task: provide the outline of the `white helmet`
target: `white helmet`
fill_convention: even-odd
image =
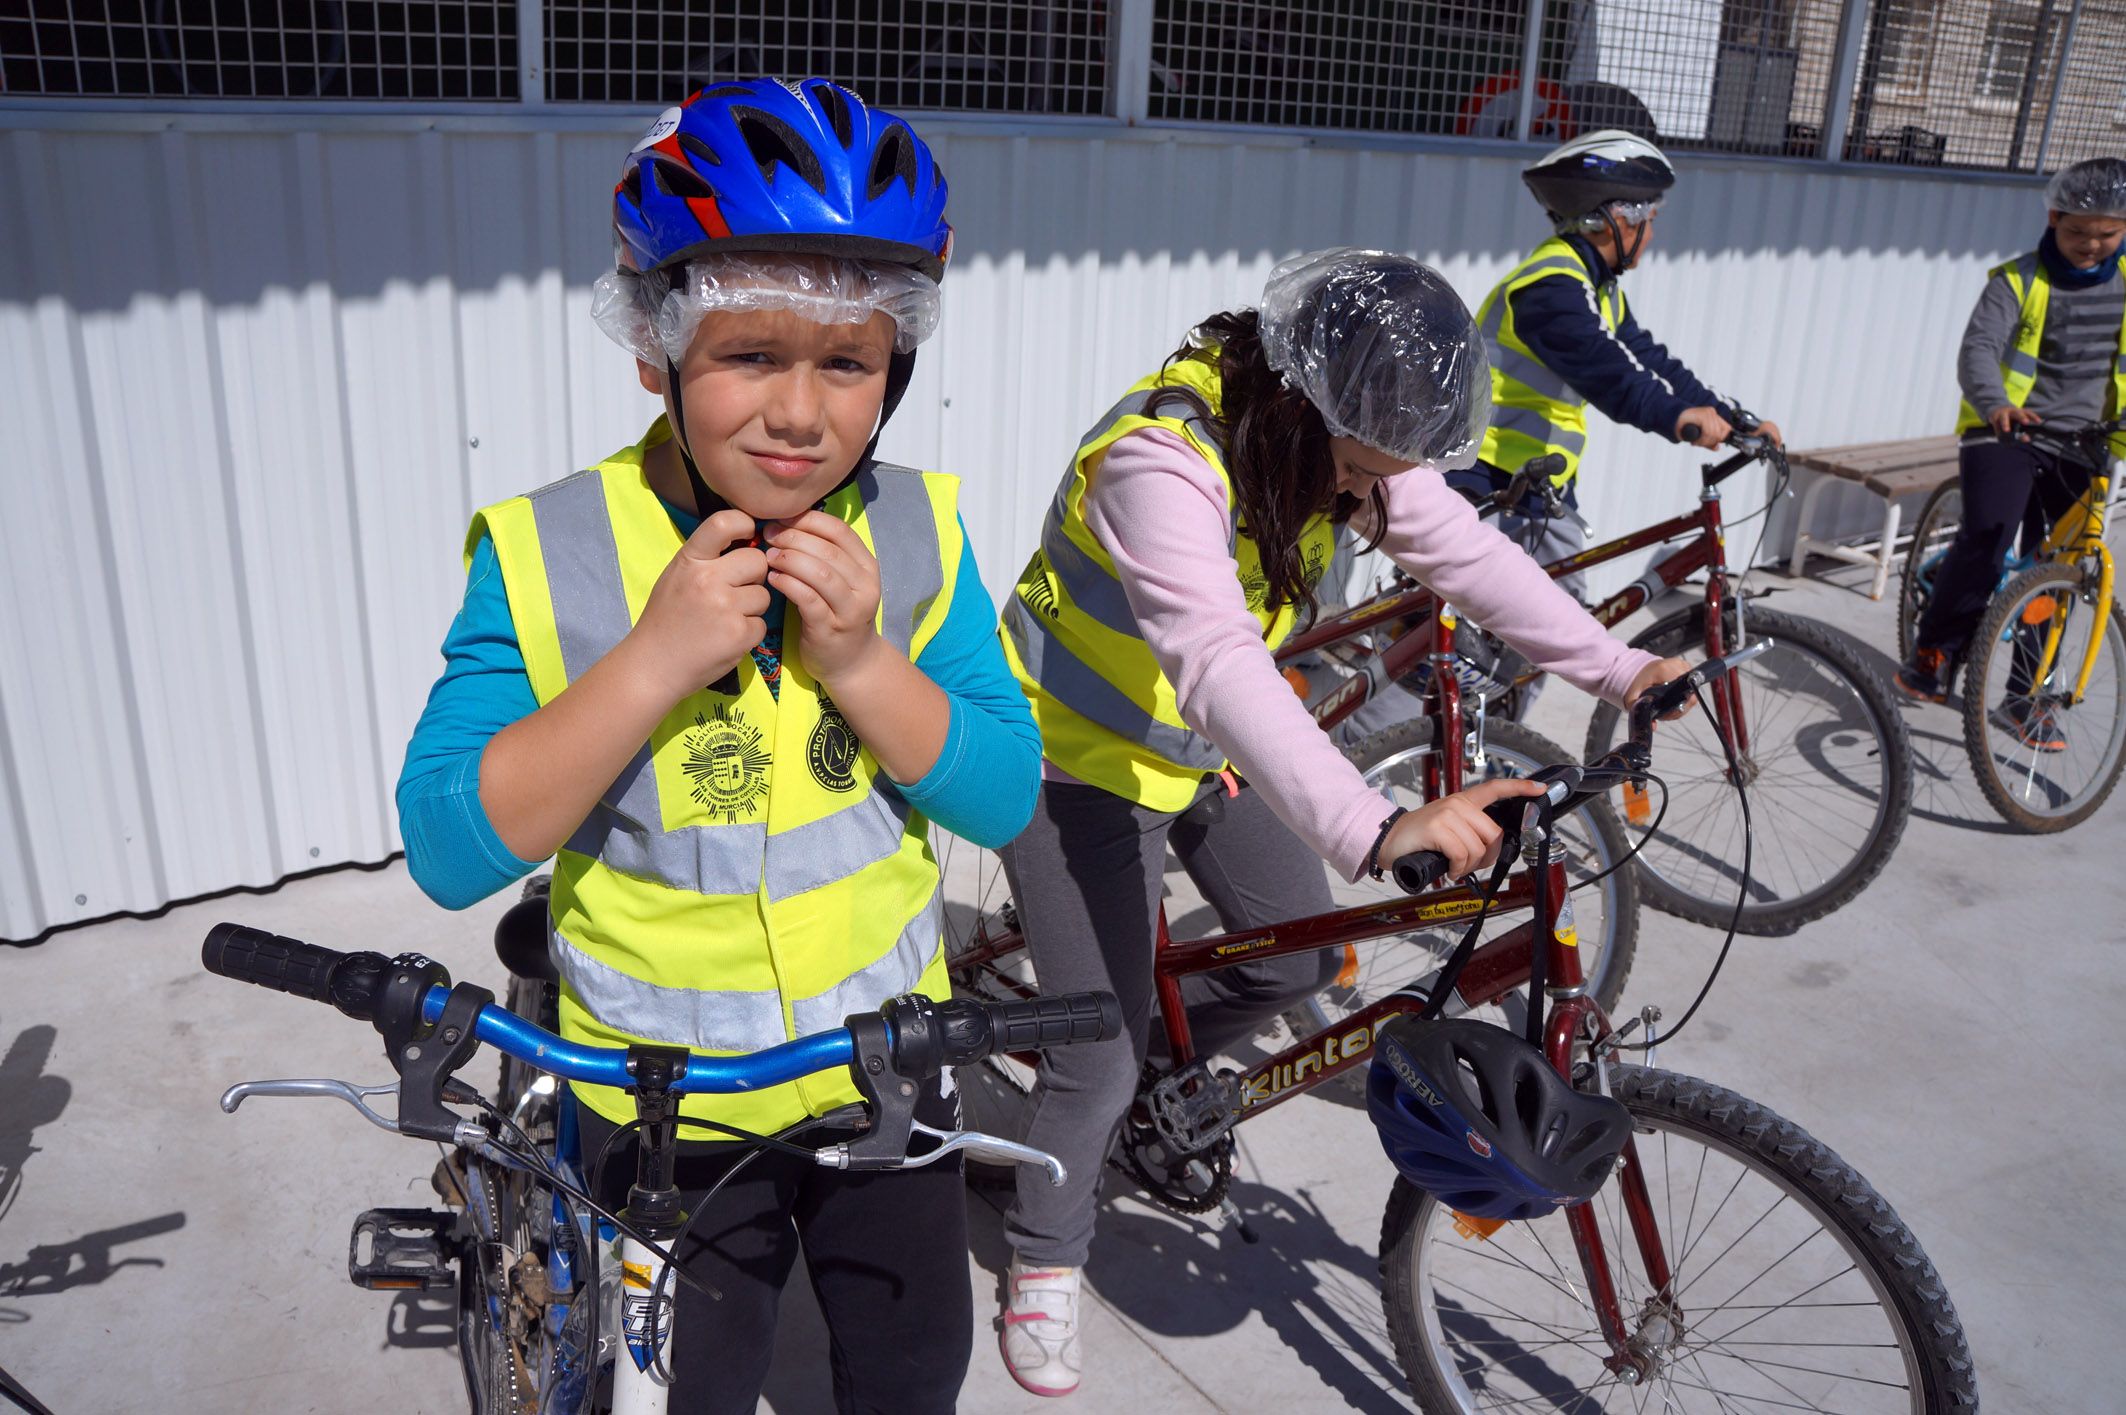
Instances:
[[[1675,182],[1675,171],[1654,142],[1619,129],[1604,129],[1581,136],[1556,148],[1522,173],[1524,183],[1560,229],[1577,226],[1613,202],[1633,203],[1649,210]]]

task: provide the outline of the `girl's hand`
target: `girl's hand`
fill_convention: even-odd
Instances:
[[[742,512],[727,508],[702,521],[661,573],[628,640],[641,651],[639,661],[658,677],[673,703],[712,682],[730,670],[765,636],[765,615],[770,602],[767,560],[759,549],[730,546],[754,535],[754,520]]]
[[[1692,665],[1679,656],[1660,660],[1644,668],[1634,680],[1626,696],[1627,709],[1644,694],[1653,688],[1672,681],[1690,671]],[[1665,715],[1663,720],[1672,720],[1686,715],[1691,709],[1691,700],[1687,699],[1679,709]]]
[[[800,617],[799,649],[804,665],[814,678],[833,691],[837,682],[863,667],[886,644],[874,627],[881,596],[877,562],[854,529],[836,517],[812,509],[789,521],[766,523],[767,585],[787,596]]]
[[[1400,857],[1422,850],[1437,851],[1448,859],[1447,878],[1454,878],[1493,865],[1503,831],[1484,812],[1485,808],[1503,799],[1541,795],[1547,789],[1543,784],[1516,778],[1499,778],[1414,809],[1396,821],[1379,850],[1378,865],[1385,871]]]

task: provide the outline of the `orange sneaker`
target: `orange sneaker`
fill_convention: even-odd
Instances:
[[[1940,703],[1946,701],[1949,658],[1946,650],[1921,646],[1915,648],[1911,661],[1899,668],[1893,679],[1896,688],[1909,697],[1927,702]]]

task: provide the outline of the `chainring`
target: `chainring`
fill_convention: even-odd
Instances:
[[[1157,1204],[1175,1213],[1195,1216],[1218,1209],[1226,1200],[1234,1171],[1235,1137],[1229,1129],[1203,1151],[1173,1159],[1166,1157],[1166,1142],[1155,1127],[1132,1116],[1124,1125],[1110,1162],[1138,1183]],[[1202,1167],[1193,1184],[1186,1177],[1193,1164]]]

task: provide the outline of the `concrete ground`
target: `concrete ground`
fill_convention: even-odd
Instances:
[[[231,1080],[273,1074],[389,1078],[370,1031],[314,1006],[207,977],[196,960],[206,926],[230,918],[337,948],[424,949],[465,977],[500,985],[487,939],[497,908],[451,916],[426,904],[399,867],[348,871],[73,932],[0,956],[0,1365],[57,1412],[448,1411],[464,1408],[443,1307],[354,1289],[343,1277],[348,1220],[367,1206],[430,1204],[428,1147],[377,1131],[332,1102],[261,1101],[224,1116],[215,1099]],[[1790,938],[1740,940],[1712,1001],[1662,1064],[1720,1080],[1803,1124],[1871,1179],[1916,1232],[1955,1297],[1990,1409],[2064,1415],[2120,1410],[2126,1353],[2113,1328],[2126,1247],[2115,1195],[2126,1164],[2126,1052],[2104,1020],[2126,1001],[2116,948],[2126,937],[2126,806],[2116,801],[2074,833],[2038,839],[2004,833],[1970,784],[1954,717],[1944,707],[1910,712],[1922,781],[1910,827],[1886,875],[1848,908]],[[1069,1405],[1022,1395],[1000,1371],[991,1321],[1005,1250],[990,1198],[970,1195],[978,1330],[961,1408],[977,1412],[1407,1410],[1379,1311],[1374,1252],[1391,1173],[1360,1111],[1317,1092],[1244,1127],[1236,1192],[1259,1244],[1153,1210],[1112,1182],[1089,1275],[1086,1386]],[[1628,999],[1680,1008],[1697,989],[1718,942],[1712,933],[1649,912]],[[784,1415],[829,1409],[822,1333],[802,1283],[793,1285],[765,1409]],[[1888,609],[1851,590],[1854,571],[1783,589],[1778,607],[1826,618],[1886,650],[1893,639]],[[1559,742],[1578,743],[1585,700],[1553,690],[1536,724]],[[1173,913],[1192,907],[1182,880]]]

